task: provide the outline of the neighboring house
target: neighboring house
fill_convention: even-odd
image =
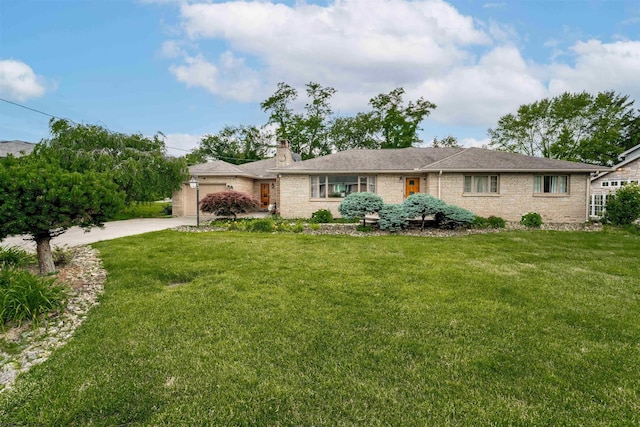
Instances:
[[[34,143],[25,142],[25,141],[14,140],[12,141],[0,141],[0,157],[7,157],[10,153],[15,157],[19,157],[22,155],[26,155],[32,152],[35,147]]]
[[[348,193],[368,191],[380,195],[386,204],[402,203],[405,198],[414,193],[426,193],[452,204],[465,208],[480,216],[499,216],[509,221],[519,221],[524,213],[539,212],[545,222],[583,222],[588,219],[589,185],[591,174],[604,170],[601,166],[534,157],[477,148],[418,148],[366,150],[350,150],[294,163],[287,145],[281,144],[275,159],[267,159],[276,165],[268,169],[271,203],[276,203],[282,217],[310,217],[312,213],[320,209],[329,209],[335,216],[339,216],[338,207]],[[222,191],[227,184],[259,196],[263,180],[238,172],[232,176],[218,166],[218,176],[206,171],[208,164],[191,166],[191,174],[197,174],[201,182],[216,182]],[[182,194],[176,197],[189,199],[195,214],[195,197]],[[185,182],[182,193],[192,191]]]
[[[623,186],[629,183],[640,184],[640,143],[634,147],[620,154],[619,158],[620,162],[612,167],[610,170],[599,173],[592,177],[591,182],[591,193],[590,216],[595,217],[600,217],[606,204],[606,199],[609,194],[613,193]]]

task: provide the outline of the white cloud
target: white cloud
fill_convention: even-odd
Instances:
[[[167,147],[167,152],[172,155],[177,156],[183,156],[187,154],[192,150],[197,147],[202,138],[202,135],[197,135],[182,133],[175,133],[173,134],[165,134],[165,144]]]
[[[469,147],[488,148],[488,144],[490,143],[490,138],[478,139],[470,137],[466,137],[468,138],[463,138],[459,141],[461,146],[465,147]]]
[[[491,127],[503,115],[514,111],[521,105],[568,90],[581,91],[615,90],[639,99],[640,41],[623,41],[608,43],[596,40],[574,43],[570,51],[557,39],[551,37],[545,45],[552,50],[550,61],[536,63],[522,56],[528,42],[512,25],[493,21],[481,22],[460,13],[451,5],[441,0],[333,0],[322,6],[300,1],[291,6],[273,1],[221,1],[213,3],[203,1],[180,2],[180,16],[183,39],[168,40],[160,49],[167,56],[175,59],[170,71],[188,87],[204,89],[215,95],[238,101],[256,103],[273,93],[278,82],[283,81],[297,88],[302,96],[305,82],[313,81],[338,89],[331,105],[338,114],[347,114],[368,109],[367,101],[374,96],[400,86],[406,89],[406,100],[422,97],[439,105],[429,119],[441,124]],[[580,40],[581,30],[564,26],[557,36],[564,40]],[[485,3],[485,7],[505,7],[505,2]],[[226,52],[209,50],[212,44],[216,50],[222,44]]]
[[[189,87],[201,87],[213,94],[221,95],[227,98],[248,102],[254,100],[256,93],[263,94],[260,78],[257,72],[247,67],[244,60],[227,51],[220,55],[218,64],[213,64],[209,62],[201,55],[193,57],[186,57],[184,65],[170,67],[170,72],[174,74],[178,80],[184,83]]]
[[[575,56],[575,65],[557,64],[549,67],[550,78],[548,87],[552,96],[567,91],[577,92],[586,91],[594,93],[599,91],[612,90],[629,95],[633,98],[640,100],[640,41],[623,41],[611,43],[604,43],[598,40],[576,43],[571,49]]]
[[[546,88],[532,73],[517,49],[513,47],[499,47],[494,49],[480,59],[478,63],[470,66],[463,66],[452,69],[447,75],[440,78],[426,80],[421,86],[419,92],[424,93],[427,99],[434,101],[439,106],[430,117],[438,122],[474,125],[493,124],[501,116],[515,110],[520,104],[531,102],[546,96]]]
[[[45,84],[43,78],[35,74],[31,67],[23,62],[11,59],[0,60],[0,93],[4,96],[11,99],[23,102],[29,99],[42,96],[46,90]]]
[[[185,34],[193,42],[206,39],[225,40],[235,60],[246,58],[261,66],[259,72],[256,65],[236,64],[230,68],[234,74],[233,85],[241,90],[225,91],[231,99],[258,101],[280,81],[286,81],[296,87],[310,81],[316,81],[355,93],[367,93],[368,98],[397,86],[416,84],[429,75],[443,75],[451,66],[471,60],[471,56],[464,47],[490,44],[490,37],[475,26],[471,18],[461,15],[450,5],[440,0],[428,0],[409,2],[402,0],[344,0],[334,2],[325,7],[300,3],[293,7],[269,2],[237,2],[182,4],[181,12]],[[172,66],[172,72],[182,81],[193,86],[194,80],[202,80],[202,62],[185,56],[185,64]],[[221,57],[218,62],[210,63],[206,74],[211,77],[199,85],[215,93],[221,93],[220,88],[211,89],[222,76],[212,77],[215,69],[219,75],[224,64]]]

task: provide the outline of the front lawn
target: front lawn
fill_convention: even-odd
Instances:
[[[380,425],[638,425],[640,421],[640,261],[640,237],[626,234],[573,232],[517,231],[446,238],[399,236],[318,236],[299,234],[257,234],[230,232],[192,233],[164,231],[97,244],[109,274],[102,300],[66,346],[18,380],[14,389],[0,397],[0,424],[35,425],[149,426],[170,425],[270,426],[281,425],[375,426]]]

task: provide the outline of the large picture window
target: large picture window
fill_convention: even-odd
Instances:
[[[568,193],[568,175],[546,175],[542,176],[534,176],[534,193],[562,194]]]
[[[499,177],[496,175],[465,175],[464,178],[464,193],[499,193]]]
[[[351,193],[358,192],[376,192],[376,183],[375,176],[356,176],[324,175],[322,176],[310,176],[310,182],[311,188],[310,190],[311,198],[342,198]]]

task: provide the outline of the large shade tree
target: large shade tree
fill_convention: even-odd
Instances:
[[[550,158],[591,163],[610,166],[616,163],[619,154],[637,144],[640,138],[637,112],[633,110],[633,101],[628,97],[608,91],[593,95],[585,92],[579,93],[564,93],[556,97],[543,99],[530,104],[521,105],[515,114],[511,113],[500,118],[496,127],[488,130],[488,134],[491,139],[490,146],[499,150]]]
[[[40,142],[31,154],[17,159],[10,157],[0,162],[0,198],[3,202],[0,207],[0,239],[10,235],[29,234],[36,243],[40,272],[44,274],[55,271],[50,244],[51,238],[61,234],[73,225],[87,229],[101,225],[121,209],[123,203],[154,201],[176,189],[187,175],[185,160],[166,157],[164,142],[159,137],[147,138],[140,135],[128,135],[110,132],[102,127],[91,125],[73,125],[64,120],[52,120],[50,124],[52,138]]]

